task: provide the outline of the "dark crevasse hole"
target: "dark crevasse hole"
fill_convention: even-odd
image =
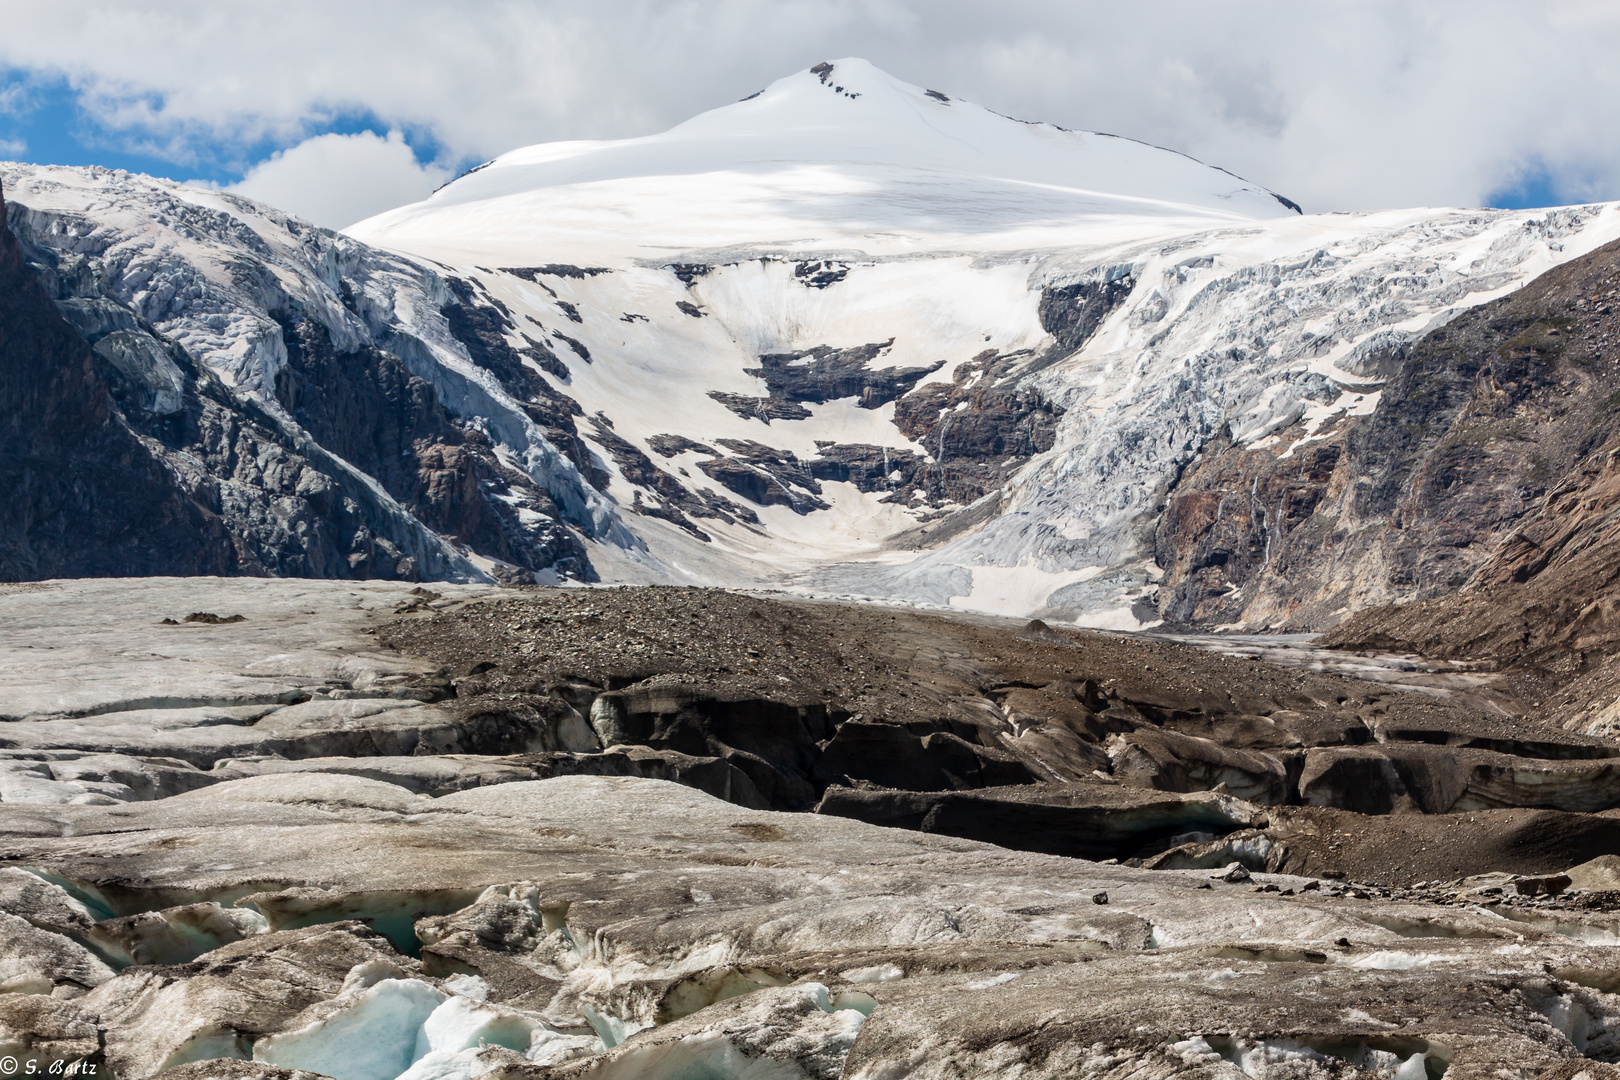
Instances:
[[[362,921],[387,938],[404,955],[419,959],[422,945],[415,935],[415,922],[422,917],[450,914],[472,904],[482,892],[481,888],[446,890],[394,890],[363,892],[330,892],[318,889],[293,888],[274,892],[256,893],[245,898],[240,905],[262,913],[268,919],[270,931],[300,928],[325,923],[355,920]]]
[[[404,955],[420,958],[421,944],[415,936],[415,922],[422,917],[452,913],[475,902],[482,889],[349,891],[332,891],[267,882],[249,883],[219,890],[173,889],[132,889],[80,881],[33,866],[26,871],[61,888],[84,906],[96,923],[89,933],[72,936],[116,970],[137,963],[181,963],[250,933],[235,913],[251,912],[264,917],[269,932],[351,920],[362,921],[384,936]],[[223,918],[206,909],[218,905]]]

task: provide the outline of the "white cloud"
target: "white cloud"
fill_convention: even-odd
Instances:
[[[1122,134],[1178,149],[1277,189],[1315,210],[1419,204],[1474,204],[1540,166],[1571,194],[1620,196],[1620,6],[1609,0],[1330,0],[1301,6],[1296,0],[1157,0],[1149,5],[1097,0],[496,0],[280,0],[276,3],[220,4],[215,0],[59,0],[13,6],[0,47],[0,66],[67,74],[93,115],[142,144],[241,155],[258,140],[297,141],[336,115],[364,115],[434,136],[449,159],[485,158],[519,145],[555,139],[620,137],[655,132],[822,59],[862,55],[893,74],[1022,117]]]
[[[0,139],[0,159],[12,159],[19,158],[26,152],[27,146],[25,140],[15,139]]]
[[[383,138],[369,131],[351,135],[327,134],[310,138],[252,167],[240,182],[227,189],[330,228],[339,229],[393,207],[421,200],[453,176],[450,170],[432,164],[422,165],[397,130]]]

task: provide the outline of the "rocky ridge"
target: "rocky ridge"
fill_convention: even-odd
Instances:
[[[144,565],[131,551],[114,558],[105,543],[119,528],[99,519],[122,502],[156,506],[175,496],[196,520],[184,530],[210,540],[175,539],[151,566],[154,571],[410,580],[592,575],[580,538],[608,525],[567,451],[587,465],[569,409],[530,377],[499,332],[502,316],[467,287],[242,200],[122,174],[91,170],[72,174],[73,185],[41,183],[65,204],[49,211],[10,201],[4,234],[21,295],[47,297],[55,311],[7,312],[6,333],[27,341],[24,318],[54,327],[27,360],[8,368],[8,381],[65,368],[88,354],[113,419],[151,465],[100,498],[78,497],[77,515],[68,515],[45,490],[19,489],[18,502],[32,516],[55,515],[52,544],[28,541],[33,553],[7,561],[0,575],[10,579],[129,572]],[[107,471],[120,451],[66,442],[50,407],[14,411],[15,440],[42,473],[59,472],[68,456],[80,457],[88,471]],[[394,306],[431,314],[436,333],[401,334]],[[493,371],[504,371],[524,406],[506,397]],[[459,358],[461,369],[432,359],[436,350]],[[15,195],[20,173],[0,173]],[[527,432],[499,443],[489,432]],[[38,562],[46,548],[60,553],[52,564]],[[94,210],[76,199],[94,193]],[[514,456],[511,442],[533,444]]]

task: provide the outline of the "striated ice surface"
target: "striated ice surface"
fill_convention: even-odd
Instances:
[[[254,1060],[291,1069],[299,1069],[325,1074],[339,1080],[391,1080],[407,1070],[420,1055],[417,1051],[425,1041],[424,1024],[447,997],[442,991],[417,979],[385,979],[353,994],[351,1001],[331,1016],[317,1020],[304,1028],[260,1039],[254,1046]]]

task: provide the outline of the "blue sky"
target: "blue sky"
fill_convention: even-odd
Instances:
[[[293,137],[265,135],[249,141],[217,141],[204,134],[178,140],[155,138],[144,132],[113,129],[82,104],[79,95],[64,75],[11,69],[0,73],[0,158],[44,164],[101,166],[189,181],[226,185],[237,183],[252,166],[314,135],[371,133],[383,137],[396,130],[421,162],[443,160],[452,167],[466,168],[478,163],[480,157],[450,153],[429,130],[387,123],[372,113],[319,110],[302,119]]]
[[[1609,0],[1359,0],[1300,7],[1270,0],[1159,0],[1153,6],[1066,0],[596,0],[590,5],[541,0],[472,5],[446,0],[281,0],[274,6],[194,0],[3,0],[7,31],[0,39],[0,158],[70,165],[95,164],[225,185],[332,226],[423,196],[455,173],[513,147],[559,139],[619,138],[660,131],[823,59],[861,55],[906,81],[938,88],[1014,116],[1121,134],[1181,150],[1285,194],[1313,212],[1423,205],[1540,206],[1620,198],[1620,6]]]
[[[1620,190],[1610,189],[1578,194],[1562,190],[1557,178],[1541,163],[1533,163],[1527,167],[1523,177],[1492,192],[1487,197],[1487,205],[1510,209],[1535,208],[1566,205],[1578,201],[1611,201],[1620,198]]]
[[[297,139],[265,137],[244,144],[214,145],[205,137],[185,140],[179,148],[128,131],[111,130],[79,103],[79,97],[64,76],[40,76],[14,69],[0,74],[0,101],[12,90],[20,101],[0,114],[0,145],[6,146],[6,158],[44,164],[95,165],[173,178],[227,184],[238,181],[249,167],[309,136],[325,133],[355,134],[366,130],[382,136],[398,129],[419,159],[433,161],[445,151],[429,131],[400,129],[366,113],[309,117]]]

